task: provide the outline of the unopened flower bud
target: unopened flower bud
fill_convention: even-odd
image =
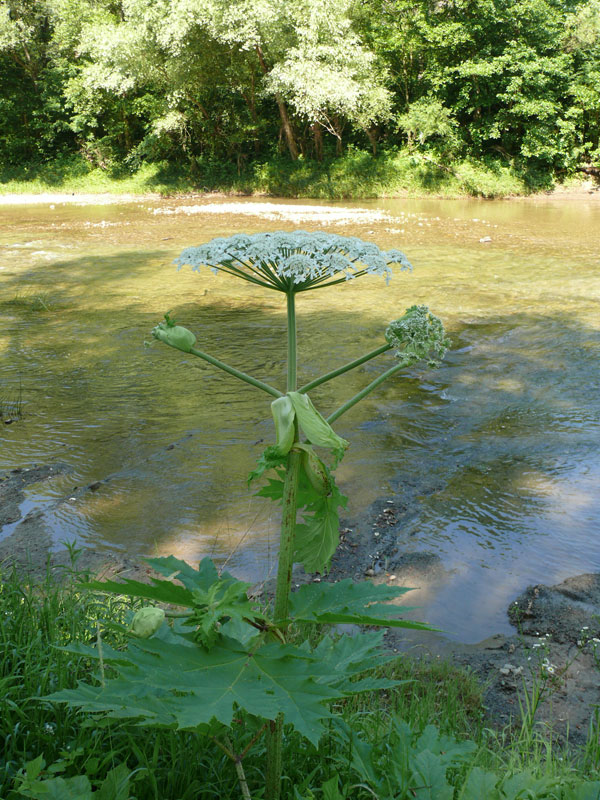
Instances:
[[[163,609],[156,607],[144,607],[136,612],[131,622],[130,631],[133,635],[142,638],[150,638],[161,626],[165,618],[165,613]]]
[[[171,326],[162,322],[153,328],[152,335],[157,339],[171,346],[184,352],[189,352],[196,342],[196,336],[190,331],[184,327],[177,325]]]

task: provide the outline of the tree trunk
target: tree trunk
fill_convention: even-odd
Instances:
[[[314,140],[315,156],[320,163],[323,159],[323,143],[321,126],[316,122],[312,123],[312,128]]]
[[[278,107],[282,124],[282,127],[286,141],[292,160],[298,160],[298,149],[285,103],[280,95],[276,93],[275,97]],[[261,48],[257,44],[256,49],[263,75],[268,73],[268,69],[265,62],[263,53]]]
[[[369,140],[371,145],[372,153],[375,157],[377,154],[377,130],[374,126],[369,128],[365,129],[366,134]]]

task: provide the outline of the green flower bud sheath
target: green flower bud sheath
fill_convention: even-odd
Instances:
[[[295,420],[296,414],[291,400],[287,395],[274,400],[271,404],[271,408],[274,420],[276,433],[276,446],[280,454],[283,456],[289,453],[295,438]]]

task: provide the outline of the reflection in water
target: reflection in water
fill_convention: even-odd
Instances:
[[[410,508],[398,531],[399,548],[440,552],[450,575],[424,591],[425,617],[459,638],[474,640],[506,627],[505,607],[528,582],[555,582],[575,573],[600,569],[598,477],[600,317],[599,313],[600,203],[395,200],[359,204],[373,215],[344,213],[300,223],[310,229],[334,223],[337,231],[405,249],[416,271],[398,276],[389,287],[374,278],[299,297],[300,380],[305,381],[378,345],[386,323],[414,303],[426,303],[447,323],[454,345],[441,370],[418,370],[388,384],[338,421],[337,430],[353,443],[338,476],[351,497],[350,518],[358,521],[378,495],[397,496]],[[79,539],[95,547],[147,554],[172,553],[191,560],[210,553],[246,578],[259,579],[272,570],[278,523],[273,509],[247,492],[245,479],[255,457],[273,437],[268,398],[191,357],[143,341],[166,310],[197,334],[201,347],[277,386],[284,383],[284,309],[279,296],[221,276],[174,271],[171,262],[184,246],[240,231],[277,230],[283,223],[240,214],[153,213],[178,204],[146,201],[129,205],[1,208],[0,259],[0,379],[3,392],[23,383],[26,419],[1,429],[1,469],[61,459],[74,468],[40,489],[44,500],[63,497],[76,487],[110,477],[100,489],[45,515],[53,539]],[[388,362],[385,357],[314,391],[314,401],[326,413],[373,378]],[[32,301],[41,296],[48,311]],[[285,201],[286,215],[296,206]]]

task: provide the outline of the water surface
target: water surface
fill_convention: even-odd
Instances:
[[[499,201],[395,200],[336,205],[287,201],[163,200],[99,206],[71,204],[0,206],[0,392],[10,402],[21,388],[25,417],[0,429],[0,470],[59,460],[73,468],[30,494],[28,503],[47,503],[93,481],[111,478],[100,491],[48,510],[44,519],[55,540],[77,540],[95,548],[136,554],[174,554],[192,561],[209,553],[246,579],[262,579],[274,569],[278,517],[266,503],[248,494],[244,480],[257,455],[273,436],[268,397],[192,358],[150,341],[150,330],[167,310],[198,335],[199,347],[281,388],[285,377],[284,305],[280,295],[222,276],[176,272],[171,262],[183,247],[235,232],[287,229],[330,230],[405,250],[415,271],[397,275],[389,286],[374,277],[298,297],[300,380],[304,382],[379,345],[386,323],[414,303],[427,303],[445,322],[454,343],[444,365],[436,371],[417,369],[389,383],[338,421],[336,430],[353,443],[339,471],[339,482],[351,497],[348,519],[370,536],[363,514],[377,498],[411,497],[411,508],[398,533],[398,548],[439,552],[450,573],[444,583],[420,592],[424,616],[467,642],[507,628],[506,604],[530,582],[555,583],[573,574],[600,569],[600,422],[600,201],[588,200]],[[386,356],[313,392],[316,405],[327,414],[390,364]]]

